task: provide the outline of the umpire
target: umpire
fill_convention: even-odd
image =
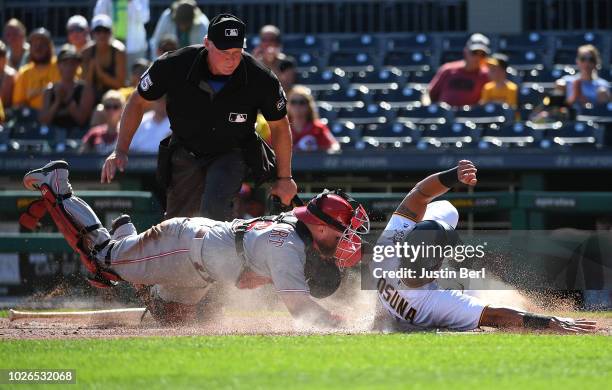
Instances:
[[[160,152],[158,174],[170,165],[167,183],[167,200],[166,217],[185,216],[202,216],[218,220],[231,220],[231,203],[249,170],[257,169],[261,162],[261,156],[254,156],[258,149],[252,147],[255,136],[254,127],[259,110],[270,124],[272,144],[276,157],[276,178],[271,193],[278,196],[284,204],[289,204],[298,190],[291,173],[292,138],[286,111],[286,98],[283,90],[273,73],[243,50],[245,39],[245,24],[234,15],[221,14],[212,19],[203,45],[194,45],[161,55],[143,75],[136,91],[130,96],[121,118],[117,146],[107,158],[101,171],[101,181],[111,183],[118,168],[122,172],[127,165],[129,145],[141,121],[147,102],[166,96],[168,116],[171,124],[172,134],[166,146],[172,152],[166,165]]]

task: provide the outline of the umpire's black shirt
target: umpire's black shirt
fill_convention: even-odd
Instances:
[[[167,111],[174,138],[189,151],[202,155],[219,154],[236,148],[240,148],[246,135],[253,132],[258,110],[262,113],[266,120],[273,121],[282,119],[286,114],[286,96],[276,76],[248,53],[243,53],[241,62],[222,89],[215,93],[207,81],[212,77],[207,64],[208,51],[201,45],[194,45],[161,55],[143,75],[138,86],[138,92],[145,100],[157,100],[165,94],[167,101]]]

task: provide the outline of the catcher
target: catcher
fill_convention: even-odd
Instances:
[[[222,222],[204,218],[175,218],[166,220],[139,235],[127,214],[114,220],[110,232],[104,228],[91,208],[81,199],[73,194],[69,179],[68,162],[55,161],[24,175],[23,184],[27,189],[41,191],[42,199],[34,202],[20,220],[23,225],[33,229],[47,211],[72,248],[80,254],[82,262],[91,273],[89,280],[96,287],[109,287],[120,281],[126,281],[136,286],[151,313],[160,323],[178,323],[194,319],[196,305],[216,281],[235,283],[238,288],[255,288],[271,282],[292,315],[318,325],[335,326],[342,320],[311,300],[310,296],[322,298],[334,292],[340,284],[340,269],[356,265],[361,257],[361,235],[369,232],[369,219],[363,207],[341,191],[324,191],[304,206],[298,207],[289,213],[253,219]]]
[[[380,313],[388,312],[395,321],[393,327],[397,330],[422,330],[434,328],[444,328],[456,330],[471,330],[482,326],[493,327],[537,329],[547,329],[559,332],[587,332],[596,329],[596,322],[540,315],[510,308],[489,305],[479,299],[456,290],[442,290],[432,272],[441,269],[444,257],[433,255],[426,257],[421,254],[412,259],[401,258],[392,256],[380,262],[370,262],[370,268],[373,273],[376,266],[387,271],[396,271],[400,269],[413,270],[416,277],[381,277],[376,280]],[[452,187],[460,184],[474,186],[477,182],[477,170],[473,163],[462,159],[455,168],[428,176],[414,187],[397,208],[377,242],[377,246],[392,246],[405,243],[412,246],[418,246],[424,242],[444,247],[448,245],[455,246],[458,238],[455,232],[459,217],[458,212],[449,201],[431,201],[445,193]]]

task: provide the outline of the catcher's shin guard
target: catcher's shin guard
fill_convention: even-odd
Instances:
[[[68,179],[69,173],[69,164],[65,161],[59,160],[50,162],[41,168],[30,171],[23,177],[23,183],[26,189],[42,192],[42,199],[33,202],[28,209],[20,218],[20,224],[33,231],[38,225],[38,221],[48,212],[69,244],[80,256],[83,263],[93,276],[89,277],[90,283],[97,287],[109,287],[121,278],[110,270],[105,269],[100,265],[110,257],[105,255],[110,251],[110,234],[101,225],[93,210],[81,199],[72,195],[72,189]]]
[[[47,184],[41,184],[40,189],[44,205],[61,233],[69,244],[80,256],[82,262],[89,272],[88,281],[95,287],[110,287],[122,280],[114,271],[104,268],[99,264],[110,257],[110,236],[107,230],[103,227],[93,211],[83,200],[71,194],[56,196]]]

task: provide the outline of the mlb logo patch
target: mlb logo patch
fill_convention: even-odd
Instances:
[[[229,118],[229,122],[236,123],[243,123],[247,121],[248,115],[245,113],[230,113]]]
[[[225,36],[228,37],[237,37],[239,35],[238,30],[239,29],[225,29]]]

